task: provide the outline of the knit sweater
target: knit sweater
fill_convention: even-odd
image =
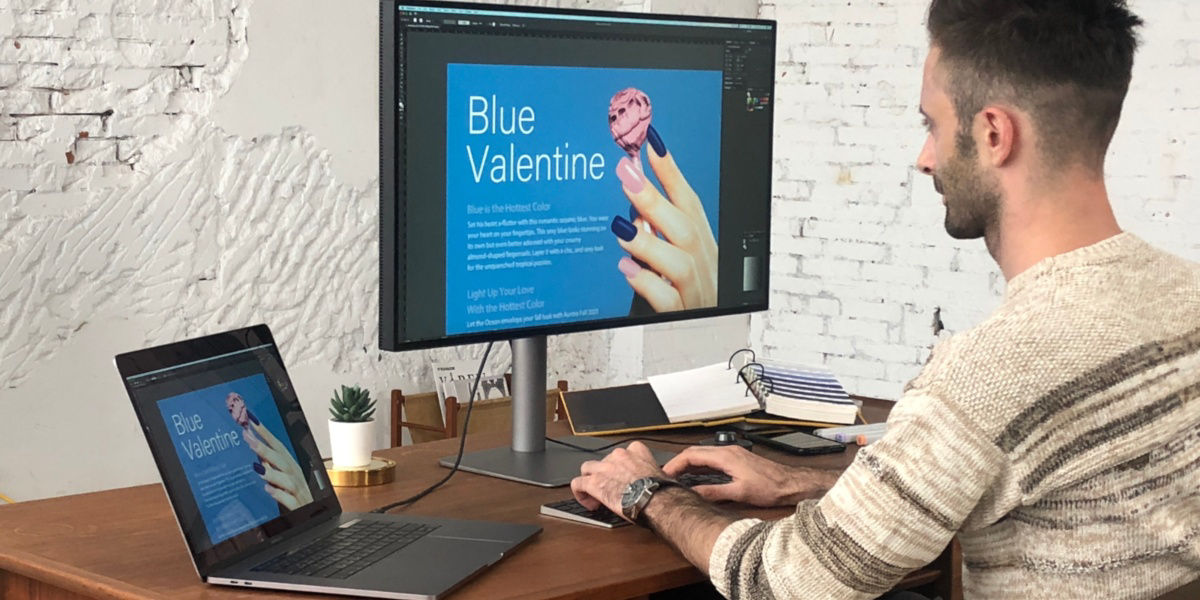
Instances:
[[[730,524],[719,537],[710,558],[710,573],[717,589],[730,599],[864,599],[877,597],[912,570],[930,563],[956,534],[963,548],[965,596],[969,599],[1085,598],[1089,600],[1151,598],[1200,577],[1200,266],[1160,251],[1124,232],[1090,246],[1042,260],[1010,281],[1001,306],[983,324],[942,341],[892,410],[884,438],[862,450],[825,497],[800,503],[793,515],[779,521],[741,520]]]

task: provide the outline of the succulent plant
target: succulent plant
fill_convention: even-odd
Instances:
[[[369,392],[357,386],[349,387],[342,385],[340,395],[335,389],[331,402],[330,412],[333,421],[344,422],[365,422],[371,420],[375,410],[375,401],[370,398]]]

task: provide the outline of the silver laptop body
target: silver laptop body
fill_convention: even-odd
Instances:
[[[268,327],[260,325],[118,355],[115,360],[162,478],[166,492],[200,578],[211,584],[400,599],[438,599],[540,532],[540,526],[379,514],[343,513]],[[369,555],[350,553],[343,560],[303,564],[315,540],[328,537],[337,541],[363,527],[386,527],[391,543]],[[305,566],[290,573],[276,572],[284,561]]]

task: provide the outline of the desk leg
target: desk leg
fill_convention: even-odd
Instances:
[[[934,563],[941,571],[939,578],[932,584],[938,595],[944,600],[963,600],[962,573],[962,558],[961,547],[957,538],[953,538],[943,553]]]
[[[85,596],[79,595],[21,575],[6,571],[0,570],[0,598],[7,600],[86,600]]]

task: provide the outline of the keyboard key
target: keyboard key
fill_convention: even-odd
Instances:
[[[342,528],[295,551],[272,559],[251,570],[257,571],[311,576],[334,579],[345,579],[381,560],[435,530],[438,527],[411,523],[394,523],[382,521],[361,521],[348,527]]]

